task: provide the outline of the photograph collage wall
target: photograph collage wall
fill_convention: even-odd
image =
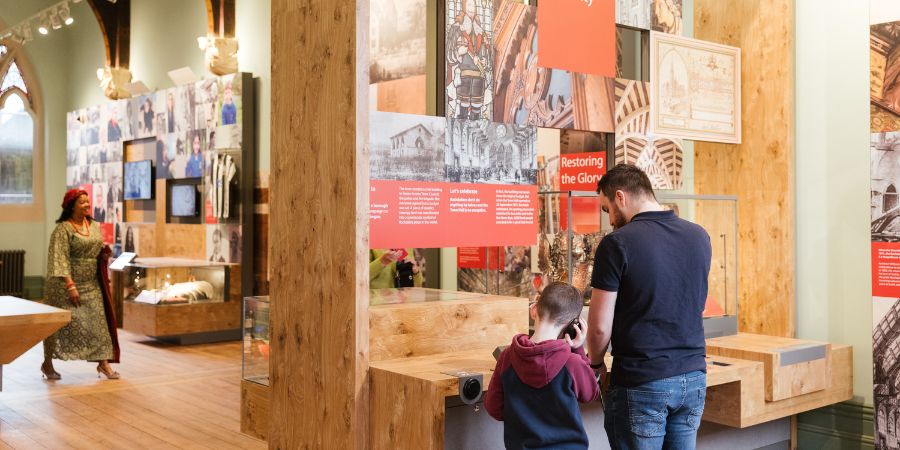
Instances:
[[[155,154],[142,159],[151,159],[154,178],[167,180],[198,179],[202,194],[199,212],[205,233],[206,259],[217,262],[240,263],[241,239],[240,217],[212,213],[217,209],[240,211],[229,207],[225,202],[238,202],[238,198],[216,197],[223,183],[234,186],[240,178],[235,176],[236,169],[232,163],[229,178],[225,170],[217,171],[219,161],[232,157],[239,161],[242,149],[243,83],[240,73],[206,79],[193,83],[78,110],[67,114],[67,188],[81,187],[91,192],[93,218],[101,223],[105,241],[113,247],[115,254],[125,251],[137,252],[142,256],[170,256],[156,253],[156,244],[146,243],[141,254],[141,228],[148,239],[153,235],[145,228],[156,224],[148,222],[126,223],[124,188],[127,181],[130,195],[147,196],[135,180],[123,180],[126,147],[130,141],[139,141],[155,149]],[[156,196],[167,196],[166,191],[154,188]],[[140,178],[140,171],[133,176]]]
[[[870,198],[873,312],[873,344],[875,423],[875,449],[897,448],[900,444],[900,336],[900,195],[897,190],[900,186],[900,89],[897,82],[900,66],[896,53],[900,46],[900,21],[872,24],[870,30],[870,59],[871,75],[870,96],[871,126],[870,155],[871,194]]]
[[[425,38],[424,29],[408,26],[407,18],[426,10],[426,0],[376,0],[372,7],[382,19],[372,18],[371,82],[378,90],[370,121],[371,179],[379,180],[533,186],[539,217],[551,217],[552,230],[533,229],[538,241],[518,251],[507,242],[493,242],[515,257],[549,266],[550,254],[558,251],[555,235],[566,229],[567,205],[536,192],[591,190],[608,167],[618,163],[634,164],[649,173],[654,189],[680,189],[684,184],[683,139],[740,143],[740,49],[708,43],[683,36],[682,0],[616,0],[614,8],[605,5],[591,10],[590,2],[560,1],[529,5],[513,0],[446,0],[443,57],[443,118],[412,113],[399,102],[382,102],[384,83],[407,83],[405,93],[391,93],[396,98],[407,98],[406,104],[426,105],[424,88],[412,88],[427,71],[425,50],[404,53],[399,50]],[[595,58],[617,62],[615,25],[649,33],[658,44],[649,54],[660,62],[649,72],[650,81],[616,78],[617,72],[578,72],[542,63],[537,54],[556,48],[571,48],[572,30],[542,27],[540,23],[572,23],[573,11],[598,16],[606,26],[584,31],[610,48]],[[580,178],[591,183],[566,183],[565,164],[576,158],[590,158],[591,166]],[[484,290],[484,279],[470,267],[460,267],[461,289]],[[599,224],[584,235],[583,246],[592,248],[600,240]],[[669,126],[664,134],[654,128],[655,113]],[[498,286],[521,286],[520,271],[515,271],[515,279]],[[400,24],[393,26],[382,18],[395,16]],[[380,218],[388,206],[380,204],[375,215]],[[670,125],[682,122],[681,130]]]

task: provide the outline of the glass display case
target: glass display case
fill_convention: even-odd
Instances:
[[[207,262],[200,260],[186,260],[170,258],[140,258],[126,265],[121,270],[122,274],[121,281],[122,297],[123,301],[155,305],[189,304],[227,301],[231,296],[231,265]]]
[[[269,315],[270,305],[268,296],[248,297],[244,299],[242,322],[243,343],[242,374],[243,379],[252,382],[267,386],[269,385],[269,351],[270,347],[269,334]]]
[[[536,298],[543,287],[554,281],[567,281],[584,293],[585,306],[590,302],[590,281],[593,268],[594,254],[601,241],[612,229],[607,216],[601,212],[598,195],[593,192],[543,192],[538,194],[538,215],[539,225],[537,245],[529,248],[503,247],[496,249],[485,249],[484,268],[460,270],[459,287],[465,291]],[[729,196],[681,195],[657,192],[657,198],[661,205],[674,211],[679,217],[701,225],[709,234],[712,246],[712,261],[709,278],[709,294],[704,314],[708,337],[713,337],[736,332],[738,303],[737,246],[737,198]],[[524,269],[515,261],[528,260]],[[523,253],[525,258],[515,258],[517,253]],[[523,278],[527,280],[523,290],[521,282]]]

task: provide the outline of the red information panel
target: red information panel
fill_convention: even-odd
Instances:
[[[538,66],[609,77],[616,77],[616,55],[615,0],[554,0],[538,2]]]
[[[537,232],[537,187],[532,185],[500,185],[370,180],[370,244],[372,248],[389,248],[410,247],[429,248],[475,246],[528,246],[536,244]]]
[[[872,242],[872,271],[873,295],[880,297],[900,297],[900,243]]]
[[[566,154],[560,156],[560,190],[565,191],[586,191],[595,192],[597,188],[597,183],[606,171],[605,156],[603,152],[592,152],[588,153]],[[595,198],[576,198],[572,198],[572,207],[573,231],[580,233],[592,233],[600,231],[601,224],[600,219],[599,201]],[[568,204],[563,202],[560,206],[561,219],[560,223],[563,229],[568,229]]]
[[[103,240],[103,242],[110,245],[114,244],[114,223],[99,223]]]
[[[463,269],[483,269],[496,270],[505,265],[505,255],[501,247],[459,247],[457,253],[458,268]]]

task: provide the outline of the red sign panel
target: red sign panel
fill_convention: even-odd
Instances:
[[[409,247],[430,248],[472,246],[528,246],[536,244],[537,230],[537,187],[532,185],[499,185],[381,180],[370,180],[370,244],[372,248],[392,248]]]
[[[900,243],[872,242],[872,273],[873,295],[880,297],[900,297]]]
[[[605,153],[600,152],[592,152],[588,153],[566,154],[560,156],[560,187],[562,191],[586,191],[595,192],[597,188],[597,183],[606,171]],[[580,198],[574,197],[572,201],[572,213],[573,231],[580,233],[591,233],[600,231],[601,225],[599,201],[595,198]],[[564,203],[560,205],[561,218],[560,222],[563,229],[568,229],[568,204]]]
[[[550,0],[538,2],[538,66],[609,77],[616,77],[616,55],[615,0]]]
[[[457,253],[458,268],[463,269],[481,269],[498,270],[505,265],[505,255],[502,247],[459,247]]]

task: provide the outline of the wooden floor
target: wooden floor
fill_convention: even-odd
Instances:
[[[94,363],[55,361],[56,370],[62,374],[62,380],[51,382],[41,380],[39,368],[42,357],[41,346],[36,347],[3,369],[3,390],[0,394],[0,449],[140,449],[264,449],[265,443],[239,433],[241,343],[237,342],[179,347],[160,343],[147,338],[120,331],[123,364],[113,366],[123,375],[121,380],[97,379]]]

